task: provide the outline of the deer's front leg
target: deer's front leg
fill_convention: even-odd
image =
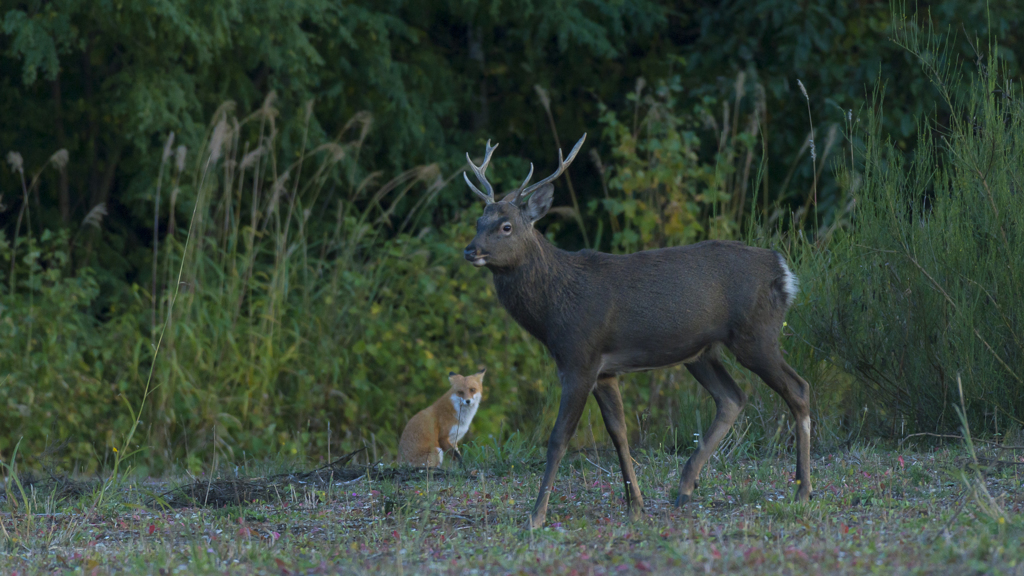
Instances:
[[[529,523],[530,528],[541,528],[545,522],[549,496],[559,464],[565,453],[568,442],[576,429],[589,395],[594,385],[594,378],[578,373],[562,374],[562,392],[559,411],[554,427],[548,442],[546,467],[538,496]]]

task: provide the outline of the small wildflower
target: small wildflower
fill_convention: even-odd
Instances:
[[[1004,525],[1006,522],[1005,517],[1001,517],[997,520],[1000,525]]]
[[[51,156],[49,161],[57,171],[63,171],[68,163],[69,159],[69,154],[67,149],[60,149]]]
[[[12,172],[23,173],[23,160],[22,156],[19,152],[13,151],[9,151],[6,157],[8,163]]]
[[[176,168],[179,173],[184,171],[187,152],[187,147],[184,145],[180,145],[176,148],[175,155],[175,164]]]
[[[118,453],[118,449],[116,447],[112,447],[112,449],[114,453]]]

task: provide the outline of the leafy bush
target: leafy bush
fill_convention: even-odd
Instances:
[[[0,355],[0,371],[6,375],[0,392],[12,415],[0,421],[0,451],[8,450],[23,436],[23,453],[42,455],[48,445],[70,440],[61,462],[90,470],[102,465],[131,427],[131,411],[141,406],[151,364],[153,369],[152,391],[142,411],[143,463],[158,469],[182,458],[195,468],[216,452],[227,458],[301,452],[324,454],[330,441],[335,451],[370,444],[384,457],[393,450],[406,419],[447,389],[446,373],[488,367],[487,397],[474,426],[475,433],[490,434],[534,420],[530,411],[545,397],[541,383],[552,375],[543,350],[497,307],[488,274],[465,264],[460,251],[473,235],[473,218],[411,233],[423,210],[395,218],[393,208],[412,194],[416,206],[426,206],[444,184],[436,166],[417,167],[381,184],[377,174],[361,175],[355,160],[371,119],[361,114],[337,140],[299,151],[290,165],[284,165],[273,100],[269,99],[254,113],[240,120],[224,105],[211,123],[206,144],[190,163],[168,144],[155,189],[171,191],[154,197],[171,232],[158,247],[152,286],[134,286],[132,306],[110,306],[101,322],[91,307],[100,292],[89,268],[73,271],[68,262],[68,235],[45,233],[38,242],[27,236],[19,237],[14,280],[5,271],[0,328],[5,345]],[[13,251],[6,239],[0,246],[0,257],[12,262]]]
[[[867,115],[862,176],[857,175],[855,227],[837,231],[825,250],[805,259],[804,275],[808,304],[798,312],[807,341],[857,377],[860,389],[850,408],[871,405],[874,423],[887,433],[955,431],[960,425],[953,407],[961,404],[960,384],[972,428],[995,433],[1024,416],[1024,253],[1024,115],[1019,93],[997,63],[965,77],[954,55],[942,43],[910,22],[896,21],[897,37],[930,76],[942,99],[933,117],[920,119],[923,138],[913,155],[906,155],[882,130],[883,99],[880,91]]]
[[[19,257],[12,268],[0,267],[0,375],[0,396],[5,415],[0,421],[0,451],[8,455],[23,435],[26,439],[24,445],[40,455],[49,447],[66,443],[70,458],[91,467],[104,458],[97,448],[109,443],[112,432],[127,425],[128,416],[118,398],[138,382],[137,358],[146,353],[135,317],[142,306],[133,306],[103,324],[88,310],[98,294],[98,286],[91,271],[86,269],[73,276],[68,276],[68,235],[45,232],[38,241],[30,237],[19,238],[17,244]],[[6,238],[0,238],[0,259],[10,262],[15,253]],[[13,281],[18,290],[11,290]]]

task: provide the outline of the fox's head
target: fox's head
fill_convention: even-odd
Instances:
[[[467,376],[460,375],[453,372],[449,373],[449,380],[453,389],[452,394],[452,402],[456,409],[468,407],[477,407],[482,399],[482,382],[486,369],[477,373]]]

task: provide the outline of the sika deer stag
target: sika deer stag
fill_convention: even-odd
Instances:
[[[559,149],[559,167],[552,175],[528,187],[534,168],[519,187],[497,202],[485,173],[495,148],[488,142],[482,164],[477,166],[466,156],[484,193],[465,177],[468,186],[488,204],[477,224],[477,233],[463,256],[475,266],[491,269],[499,301],[519,324],[547,346],[556,363],[562,388],[559,412],[547,448],[547,462],[539,494],[530,519],[530,528],[543,527],[553,481],[569,439],[576,429],[589,394],[594,394],[619,458],[631,519],[639,518],[644,503],[631,461],[617,375],[683,364],[715,400],[717,412],[701,443],[682,469],[677,507],[689,501],[701,470],[737,418],[747,397],[726,371],[717,353],[723,345],[785,400],[797,422],[797,498],[804,502],[811,496],[809,386],[781,357],[779,339],[785,313],[797,294],[798,282],[779,253],[734,242],[706,241],[692,245],[644,251],[629,255],[614,255],[591,251],[568,252],[555,248],[533,226],[552,206],[553,181],[567,169],[585,141],[585,133],[564,161]]]

